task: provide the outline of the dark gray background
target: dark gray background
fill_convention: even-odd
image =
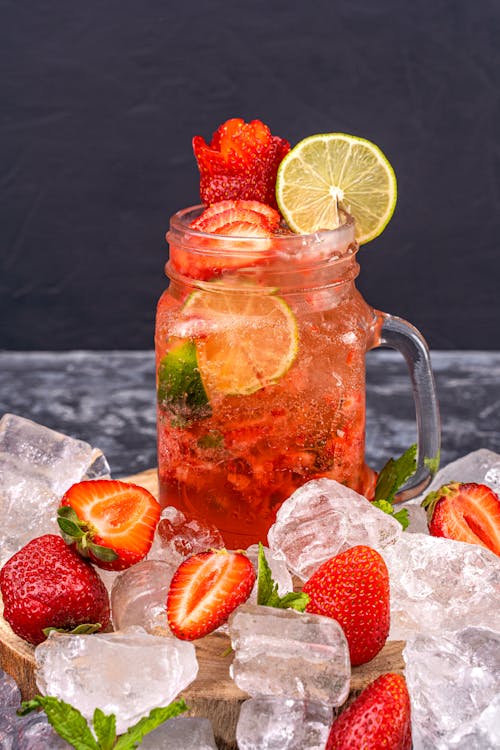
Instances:
[[[0,0],[1,142],[0,349],[137,348],[152,347],[155,302],[165,284],[163,268],[168,252],[163,238],[171,212],[197,201],[197,171],[190,147],[192,134],[210,135],[228,117],[259,118],[293,143],[314,132],[344,131],[372,139],[387,153],[399,179],[399,199],[395,216],[382,237],[362,249],[360,287],[370,304],[409,319],[420,328],[433,348],[499,349],[500,301],[500,3],[496,0],[352,0],[291,3],[287,0],[240,2],[219,0],[173,3],[166,0],[88,0],[82,4],[69,0]]]

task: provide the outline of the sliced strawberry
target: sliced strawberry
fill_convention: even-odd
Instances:
[[[270,231],[274,232],[279,228],[280,222],[280,216],[278,212],[266,204],[253,200],[225,200],[214,203],[203,211],[201,215],[191,223],[191,227],[204,231],[217,232],[217,226],[214,222],[211,226],[208,222],[221,214],[231,210],[241,212],[234,220],[244,220],[243,211],[250,211],[259,215],[265,219]],[[251,221],[257,221],[257,217],[251,215]]]
[[[475,483],[460,483],[456,482],[443,486],[438,490],[427,495],[422,504],[427,512],[430,535],[453,539],[483,546],[500,556],[500,498],[488,486]]]
[[[90,558],[98,567],[110,570],[122,570],[142,560],[150,550],[161,510],[159,503],[145,488],[116,480],[95,480],[82,482],[72,485],[63,497],[58,512],[58,522],[66,542],[75,545],[80,554]]]
[[[258,119],[247,123],[238,118],[233,118],[222,124],[214,134],[209,146],[201,136],[193,137],[193,148],[200,172],[200,195],[203,202],[208,204],[227,199],[243,199],[260,201],[276,208],[275,186],[278,166],[290,149],[290,145],[286,140],[272,135],[268,127]]]
[[[195,555],[185,560],[178,568],[172,579],[167,600],[167,613],[169,625],[174,635],[183,640],[192,640],[203,637],[217,628],[225,622],[233,610],[247,599],[253,587],[256,576],[252,563],[244,554],[219,550]]]
[[[174,246],[170,246],[170,260],[175,270],[188,277],[204,280],[219,276],[224,272],[255,265],[264,261],[263,251],[269,249],[269,243],[260,243],[250,248],[246,242],[242,247],[233,242],[228,246],[226,251],[208,238],[199,238],[196,243],[196,249],[190,250]],[[254,201],[228,201],[216,203],[206,209],[190,226],[194,229],[219,236],[246,237],[270,237],[280,220],[278,213],[269,207]]]

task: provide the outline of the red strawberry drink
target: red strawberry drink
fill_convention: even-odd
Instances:
[[[365,353],[389,338],[392,319],[370,308],[356,289],[358,243],[355,222],[340,206],[336,228],[306,233],[292,232],[281,214],[269,203],[268,175],[256,194],[248,186],[249,169],[245,163],[253,134],[243,122],[235,149],[215,150],[214,180],[210,182],[210,163],[200,162],[200,142],[195,141],[202,179],[202,198],[211,204],[182,210],[172,218],[169,231],[170,259],[165,268],[171,283],[158,303],[156,327],[159,480],[161,505],[174,505],[187,515],[218,526],[229,549],[244,548],[266,537],[280,504],[297,488],[311,478],[329,476],[370,497],[373,493],[375,474],[365,463]],[[267,164],[276,183],[277,152],[287,151],[281,140],[269,135],[269,162],[262,153],[263,131],[258,128],[258,164]],[[241,192],[223,193],[221,154],[229,155],[231,174],[228,183],[233,191],[241,171]],[[420,351],[425,347],[405,323],[398,334]],[[427,370],[425,388],[431,393],[432,377]],[[224,131],[211,142],[217,146],[224,142]],[[236,126],[230,125],[233,140]]]

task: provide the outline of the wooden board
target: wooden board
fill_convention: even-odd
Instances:
[[[182,694],[190,707],[191,715],[207,717],[211,720],[220,750],[236,750],[235,731],[240,704],[248,696],[238,688],[229,676],[229,668],[233,656],[227,653],[230,642],[228,637],[222,633],[214,633],[200,640],[195,643],[199,666],[199,671],[196,681]],[[0,664],[4,670],[13,676],[19,684],[24,699],[30,698],[36,693],[34,648],[14,634],[0,615]],[[388,672],[402,672],[404,667],[402,652],[404,641],[387,642],[377,657],[367,664],[352,669],[351,690],[347,705],[364,687],[381,674]],[[125,479],[145,487],[158,497],[158,486],[156,470],[152,469]]]

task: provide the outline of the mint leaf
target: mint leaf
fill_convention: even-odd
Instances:
[[[397,459],[391,458],[382,469],[377,480],[375,492],[375,501],[383,500],[392,503],[397,492],[416,471],[416,463],[417,447],[415,443]]]
[[[31,701],[21,703],[20,716],[39,707],[43,708],[51,725],[59,735],[77,750],[100,750],[86,720],[76,708],[55,697],[38,695]]]
[[[115,714],[107,715],[100,709],[96,707],[93,717],[93,728],[99,743],[100,750],[113,750],[116,738],[116,719]]]
[[[258,575],[257,598],[257,604],[267,606],[286,609],[291,608],[301,612],[304,611],[309,601],[309,596],[301,592],[291,592],[281,597],[278,592],[278,585],[273,581],[271,570],[264,554],[264,548],[261,542],[259,542],[258,561]]]
[[[417,447],[415,443],[401,456],[396,459],[391,458],[385,465],[378,476],[375,492],[375,498],[372,504],[398,521],[405,530],[409,524],[408,510],[402,509],[396,512],[394,510],[393,503],[397,492],[416,471],[417,459]]]
[[[142,740],[144,736],[152,731],[167,720],[174,717],[189,709],[183,699],[179,699],[165,707],[156,708],[151,711],[149,715],[143,718],[135,725],[129,728],[125,734],[120,735],[113,750],[134,750]]]
[[[403,529],[406,530],[409,525],[409,516],[407,508],[403,508],[398,511],[392,513],[393,517],[398,521],[399,521]]]

